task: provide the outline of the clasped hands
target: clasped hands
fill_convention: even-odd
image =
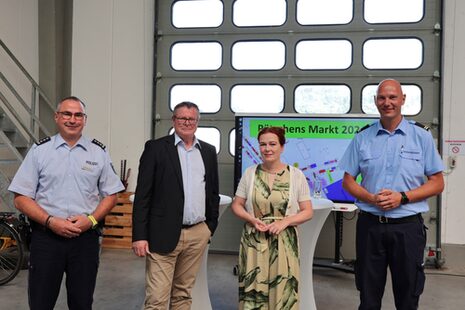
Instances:
[[[86,215],[82,214],[83,215],[74,215],[67,218],[66,219],[58,217],[52,217],[49,222],[48,227],[50,229],[57,234],[63,237],[68,238],[78,237],[81,233],[86,231],[92,227],[92,223]]]
[[[391,210],[396,208],[400,206],[402,197],[400,193],[389,189],[382,189],[382,190],[372,196],[374,197],[372,203],[381,209],[385,211]]]
[[[274,235],[278,235],[280,233],[289,226],[285,219],[275,221],[269,224],[264,223],[264,222],[259,219],[254,219],[253,224],[254,228],[258,231],[263,232],[267,232]]]

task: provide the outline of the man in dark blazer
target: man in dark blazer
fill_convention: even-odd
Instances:
[[[138,179],[135,196],[133,215],[133,249],[136,255],[146,258],[146,288],[145,309],[167,309],[168,303],[170,309],[190,309],[191,301],[191,291],[195,281],[195,277],[200,267],[202,257],[211,236],[214,232],[218,224],[219,192],[217,158],[215,147],[197,139],[195,135],[200,115],[197,105],[190,102],[182,102],[175,107],[172,118],[175,134],[146,142],[144,151],[140,159]]]

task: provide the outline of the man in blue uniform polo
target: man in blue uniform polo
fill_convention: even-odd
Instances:
[[[67,97],[60,102],[55,113],[55,119],[59,133],[52,137],[47,137],[32,146],[8,189],[15,194],[15,207],[31,219],[32,235],[30,250],[29,283],[28,295],[30,309],[53,309],[60,291],[63,274],[66,273],[67,300],[69,309],[91,309],[99,261],[99,235],[96,229],[98,223],[116,204],[116,193],[125,189],[113,169],[109,155],[105,150],[105,146],[96,140],[91,140],[81,135],[87,119],[84,104],[76,97]]]
[[[421,213],[428,211],[427,198],[440,194],[444,187],[443,172],[443,164],[430,133],[426,127],[413,121],[406,120],[400,112],[406,98],[398,81],[389,79],[379,84],[375,98],[375,103],[380,115],[380,120],[360,130],[352,141],[339,164],[339,168],[344,170],[343,187],[356,198],[356,204],[360,210],[356,230],[356,255],[355,278],[357,288],[360,292],[360,309],[380,309],[387,276],[387,266],[390,270],[396,309],[417,309],[425,281],[424,268],[424,251],[426,244],[426,233]],[[362,176],[361,185],[355,181],[358,175]]]

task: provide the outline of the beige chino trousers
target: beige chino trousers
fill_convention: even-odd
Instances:
[[[201,264],[201,260],[211,235],[210,228],[203,222],[188,228],[183,228],[177,245],[174,251],[166,254],[148,253],[146,260],[146,288],[145,309],[164,310],[190,310],[192,302],[191,292],[195,282],[195,279]]]

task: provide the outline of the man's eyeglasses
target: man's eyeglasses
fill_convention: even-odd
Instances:
[[[179,123],[190,124],[196,124],[198,121],[198,119],[194,118],[178,117],[174,116],[175,120]]]
[[[69,120],[74,116],[75,119],[78,120],[83,120],[86,116],[86,114],[81,112],[78,112],[74,113],[67,111],[63,111],[65,112],[55,112],[59,114],[60,114],[63,119],[65,120]]]

